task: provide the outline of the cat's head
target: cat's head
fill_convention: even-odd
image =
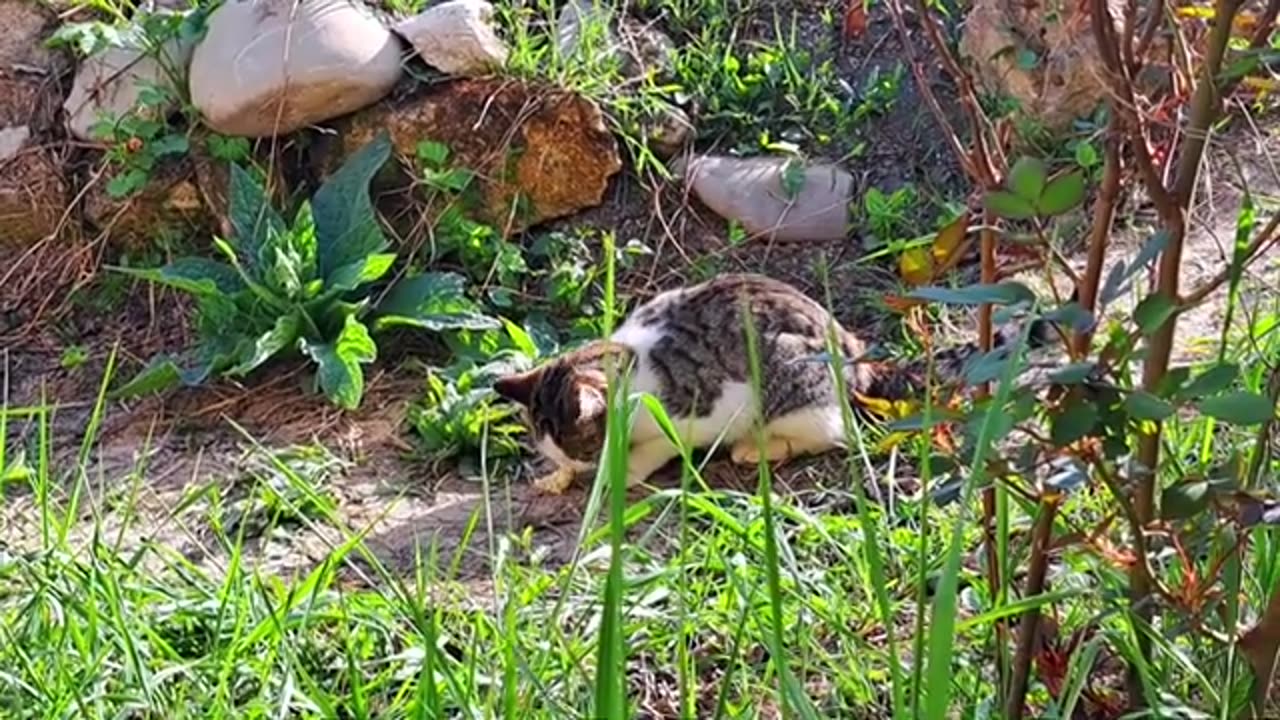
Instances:
[[[494,389],[498,395],[521,406],[528,426],[535,439],[539,451],[558,465],[590,466],[597,462],[604,446],[607,410],[607,377],[604,362],[606,356],[626,356],[626,351],[612,344],[596,343],[525,372],[502,377],[495,382]]]

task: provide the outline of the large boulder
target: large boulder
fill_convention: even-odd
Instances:
[[[205,37],[196,48],[190,67],[191,100],[211,128],[223,134],[260,137],[284,134],[352,112],[383,98],[401,77],[401,43],[394,34],[363,5],[347,0],[227,0],[210,16]]]
[[[157,119],[176,108],[180,95],[178,88],[191,58],[194,45],[189,39],[173,38],[153,50],[136,45],[112,46],[84,59],[77,70],[73,85],[63,105],[69,131],[82,140],[99,140],[93,129],[102,120],[114,120],[132,113],[150,119]],[[162,88],[168,99],[161,105],[145,105],[141,103],[143,93],[150,87]]]
[[[965,20],[960,45],[961,53],[976,70],[975,75],[987,92],[1016,100],[1019,114],[1053,134],[1068,129],[1074,120],[1089,116],[1106,96],[1105,69],[1096,46],[1085,5],[1071,3],[1059,4],[1014,3],[1008,0],[975,0]],[[1124,0],[1109,0],[1113,17],[1119,23],[1124,11]]]
[[[784,241],[798,240],[821,241],[838,240],[848,236],[854,179],[848,172],[830,164],[807,164],[795,158],[771,157],[740,158],[725,156],[700,156],[686,162],[682,159],[674,165],[700,201],[723,218],[737,221],[751,236]]]
[[[395,24],[394,30],[411,43],[418,54],[426,63],[447,74],[463,76],[483,74],[502,67],[506,62],[508,50],[496,33],[493,25],[494,7],[483,0],[449,0],[430,7],[422,13]]]
[[[379,131],[387,130],[399,155],[413,159],[421,141],[433,141],[449,148],[449,165],[473,172],[475,203],[466,209],[475,218],[512,232],[600,204],[610,179],[622,166],[616,140],[607,128],[598,105],[579,95],[549,86],[495,78],[458,80],[422,89],[407,98],[385,102],[354,115],[343,135],[342,155],[349,155],[372,140]],[[402,177],[401,190],[415,186],[414,177]]]

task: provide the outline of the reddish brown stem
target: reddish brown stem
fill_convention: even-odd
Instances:
[[[1010,688],[1005,702],[1004,717],[1010,720],[1021,720],[1024,714],[1026,694],[1038,636],[1041,616],[1038,608],[1033,607],[1021,616],[1017,648],[1012,665],[1012,676]],[[1042,594],[1044,590],[1053,525],[1058,505],[1057,499],[1050,498],[1041,501],[1040,512],[1034,530],[1024,597],[1032,597]]]
[[[1102,182],[1094,209],[1086,266],[1077,288],[1079,304],[1087,311],[1093,313],[1097,308],[1098,293],[1120,189],[1121,170],[1120,166],[1121,124],[1117,115],[1111,114],[1104,143],[1104,161]],[[1072,339],[1072,356],[1078,359],[1086,356],[1093,337],[1093,329],[1087,328],[1076,332]]]

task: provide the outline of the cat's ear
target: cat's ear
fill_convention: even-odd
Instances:
[[[593,418],[603,415],[606,410],[606,401],[602,387],[590,383],[579,382],[577,386],[577,400],[578,418]]]
[[[525,406],[529,405],[538,380],[541,375],[541,369],[538,368],[524,372],[505,376],[495,381],[493,388],[498,395],[506,399]]]

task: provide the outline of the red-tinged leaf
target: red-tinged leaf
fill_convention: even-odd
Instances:
[[[849,0],[844,19],[844,38],[854,40],[861,38],[866,32],[868,21],[866,9],[863,0]]]
[[[904,314],[913,308],[924,304],[924,301],[897,295],[888,295],[884,297],[884,303],[887,308],[897,313]]]

